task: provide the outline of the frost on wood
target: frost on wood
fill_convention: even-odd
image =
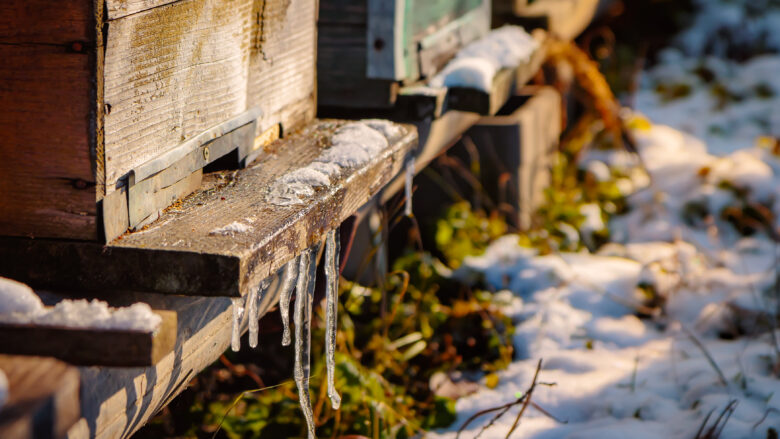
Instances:
[[[106,329],[151,332],[158,328],[162,320],[160,316],[154,313],[147,303],[137,303],[128,307],[112,308],[105,302],[97,300],[88,301],[83,299],[77,300],[62,300],[51,308],[46,308],[36,294],[28,286],[9,279],[0,278],[0,322],[77,328]]]
[[[301,408],[307,424],[309,439],[315,438],[315,427],[311,399],[309,391],[310,365],[311,321],[311,315],[316,273],[316,257],[319,251],[320,243],[302,253],[300,260],[294,313],[295,333],[295,349],[294,378],[298,389]]]
[[[231,348],[234,352],[238,352],[240,349],[240,338],[241,334],[240,329],[241,325],[241,321],[243,314],[243,298],[232,298],[232,321],[231,344]]]
[[[279,307],[283,326],[282,346],[288,346],[291,342],[291,338],[289,320],[289,307],[293,291],[295,287],[298,277],[298,268],[302,258],[300,256],[286,263],[281,287]]]
[[[431,80],[430,85],[434,87],[460,87],[478,89],[486,92],[490,91],[493,79],[497,72],[504,68],[513,68],[529,60],[532,55],[538,48],[538,42],[520,27],[514,26],[505,26],[493,31],[481,39],[471,43],[459,51],[457,55],[448,63],[444,69]]]
[[[303,204],[319,190],[326,188],[339,178],[346,170],[363,166],[388,147],[390,141],[394,140],[401,135],[402,131],[400,127],[388,121],[371,119],[363,121],[345,124],[336,130],[331,138],[331,146],[322,150],[319,156],[309,165],[289,172],[278,179],[270,186],[267,198],[267,202],[280,206],[287,206]]]
[[[335,387],[335,359],[337,328],[338,292],[339,272],[338,274],[340,243],[339,238],[337,234],[337,230],[333,230],[327,233],[325,255],[326,295],[326,352],[327,374],[328,393],[333,409],[339,410],[341,399]]]
[[[415,158],[412,156],[407,163],[405,171],[405,215],[409,217],[413,215],[412,208],[413,180],[416,171],[415,168]]]
[[[250,232],[253,229],[252,226],[241,223],[237,221],[235,221],[223,227],[213,229],[208,233],[211,235],[231,235]]]

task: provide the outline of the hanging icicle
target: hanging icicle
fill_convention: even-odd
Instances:
[[[298,389],[301,408],[307,423],[309,439],[315,439],[315,427],[311,399],[309,391],[310,365],[311,323],[311,314],[316,275],[316,257],[319,251],[320,245],[319,243],[303,253],[299,266],[299,274],[297,284],[294,316],[295,330],[295,356],[294,377]]]
[[[295,287],[296,282],[298,278],[298,269],[302,259],[299,255],[297,258],[293,259],[286,264],[281,287],[279,307],[283,326],[282,346],[288,346],[291,342],[291,337],[289,321],[289,310],[292,293]]]
[[[262,281],[258,288],[254,292],[247,295],[247,299],[248,303],[246,307],[249,321],[249,343],[250,347],[255,348],[258,346],[259,332],[259,322],[260,316],[259,307],[259,303],[264,296],[271,282],[271,278],[269,277]]]
[[[326,333],[325,337],[326,347],[326,354],[328,395],[331,401],[332,408],[337,411],[340,407],[341,399],[335,387],[335,359],[337,328],[338,294],[338,289],[339,275],[338,271],[339,263],[340,242],[336,229],[327,233],[325,255],[326,297]]]
[[[415,174],[415,158],[413,155],[408,161],[406,165],[405,174],[405,216],[412,216],[412,205],[413,183],[413,178]]]
[[[244,309],[243,306],[243,298],[232,298],[232,325],[231,348],[234,352],[238,352],[240,349],[240,334],[241,321],[243,314]]]
[[[246,296],[246,302],[245,307],[248,320],[249,334],[249,346],[254,349],[258,343],[258,331],[257,308],[257,296],[259,291],[259,287],[257,288],[253,288]]]

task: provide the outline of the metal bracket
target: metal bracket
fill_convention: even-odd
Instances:
[[[126,204],[117,195],[115,202],[104,204],[104,232],[107,241],[111,241],[125,232],[129,228],[138,228],[157,219],[161,211],[176,201],[191,193],[201,185],[202,168],[236,150],[237,156],[236,169],[240,166],[253,148],[257,120],[262,113],[259,109],[253,108],[228,121],[209,129],[182,143],[173,149],[133,169],[128,176],[126,190],[115,192],[127,195]]]

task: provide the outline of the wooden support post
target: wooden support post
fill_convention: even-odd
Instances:
[[[0,355],[0,368],[7,377],[9,385],[9,399],[0,410],[0,437],[11,439],[52,439],[64,437],[80,416],[79,391],[79,373],[77,368],[50,358]]]

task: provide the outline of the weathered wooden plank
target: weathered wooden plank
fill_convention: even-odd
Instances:
[[[59,237],[78,239],[97,239],[95,181],[90,141],[90,115],[93,109],[90,98],[93,61],[87,49],[77,52],[64,45],[32,44],[0,44],[0,131],[3,135],[0,147],[0,235]]]
[[[149,366],[155,364],[172,350],[175,343],[176,331],[176,313],[169,311],[156,311],[162,319],[160,327],[155,332],[86,329],[23,324],[0,323],[0,351],[4,354],[53,357],[73,364],[90,366],[94,365],[128,367]]]
[[[532,34],[539,44],[539,48],[533,53],[528,61],[514,68],[501,69],[493,79],[491,90],[487,92],[480,90],[468,88],[454,87],[449,89],[445,106],[449,109],[473,112],[483,115],[494,115],[516,91],[530,80],[539,70],[546,56],[545,42],[547,34],[541,30],[535,30]]]
[[[252,8],[252,17],[259,17],[260,23],[255,23],[252,30],[250,52],[247,102],[249,106],[262,109],[263,114],[258,124],[257,136],[268,129],[271,124],[281,123],[283,132],[293,131],[296,127],[312,120],[316,112],[315,80],[316,56],[316,26],[317,4],[316,0],[255,0]]]
[[[17,439],[58,438],[63,437],[80,416],[79,391],[79,373],[77,369],[59,361],[49,358],[0,355],[0,368],[9,380],[9,399],[0,411],[0,437]]]
[[[404,57],[405,46],[407,41],[405,33],[404,22],[406,7],[406,0],[366,0],[367,5],[366,32],[366,44],[365,48],[367,61],[366,77],[375,79],[402,80],[407,77],[407,67]]]
[[[119,290],[152,291],[171,294],[240,296],[335,227],[381,190],[403,168],[407,156],[416,145],[417,135],[413,128],[400,126],[403,134],[363,166],[350,170],[327,188],[318,192],[303,205],[277,206],[266,201],[268,188],[280,177],[313,161],[327,144],[330,135],[344,121],[316,121],[303,129],[266,147],[269,153],[245,170],[212,174],[198,192],[167,212],[156,222],[137,232],[124,235],[105,247],[92,243],[47,241],[0,238],[0,274],[29,284],[37,288],[107,290],[118,295]],[[252,229],[243,233],[223,234],[212,232],[234,222],[250,225]]]
[[[139,165],[174,148],[181,143],[205,130],[241,113],[247,109],[247,88],[252,0],[182,0],[126,16],[109,23],[105,57],[105,175],[107,192],[111,192],[119,179]]]

